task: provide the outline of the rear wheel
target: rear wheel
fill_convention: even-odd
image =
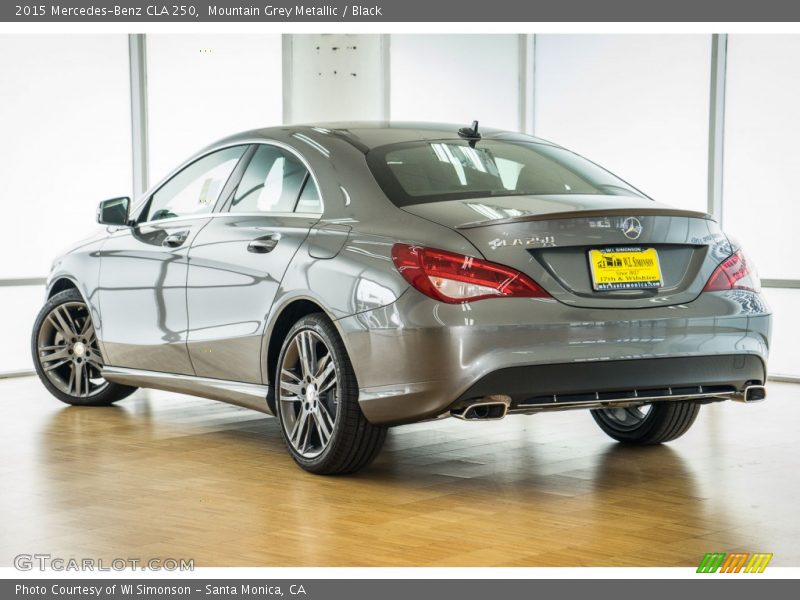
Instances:
[[[591,410],[592,416],[603,431],[612,438],[620,442],[641,445],[653,445],[671,441],[683,435],[693,425],[701,406],[695,402],[662,402],[638,406]]]
[[[130,395],[137,388],[108,382],[102,376],[103,361],[88,308],[77,290],[70,289],[53,296],[42,308],[34,324],[31,343],[33,362],[39,378],[51,394],[63,402],[73,405],[96,406],[108,405]]]
[[[355,472],[369,465],[379,452],[385,439],[386,429],[369,423],[363,414],[358,403],[358,388],[354,372],[342,342],[335,328],[323,314],[312,314],[298,321],[288,333],[281,350],[275,375],[277,415],[288,450],[299,466],[310,472],[318,474],[341,474]]]

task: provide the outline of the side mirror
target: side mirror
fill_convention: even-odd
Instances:
[[[97,222],[103,225],[120,226],[129,226],[129,219],[130,197],[118,197],[100,202],[97,212]]]

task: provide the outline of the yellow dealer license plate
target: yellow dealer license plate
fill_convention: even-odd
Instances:
[[[589,259],[594,289],[600,291],[635,289],[654,289],[662,286],[662,279],[658,255],[655,248],[627,247],[593,249],[589,251]]]

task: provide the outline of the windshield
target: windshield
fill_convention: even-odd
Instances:
[[[451,140],[403,143],[380,147],[368,153],[368,163],[375,177],[389,198],[398,206],[441,201],[495,196],[528,195],[600,194],[643,198],[643,194],[599,166],[565,149],[540,143],[481,140],[473,146],[466,141]]]

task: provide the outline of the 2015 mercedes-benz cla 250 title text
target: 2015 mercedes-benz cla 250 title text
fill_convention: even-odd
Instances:
[[[521,134],[453,125],[341,123],[263,129],[235,135],[204,149],[135,202],[120,197],[100,203],[97,220],[107,228],[54,260],[46,300],[33,328],[32,351],[41,382],[60,400],[74,405],[108,405],[141,387],[176,391],[234,403],[277,416],[291,457],[303,468],[316,473],[346,473],[365,467],[378,453],[389,426],[448,416],[472,421],[575,408],[588,408],[602,430],[621,443],[652,444],[673,440],[690,428],[702,404],[729,399],[749,402],[763,399],[771,319],[751,261],[710,216],[660,204],[595,164],[555,144]]]

